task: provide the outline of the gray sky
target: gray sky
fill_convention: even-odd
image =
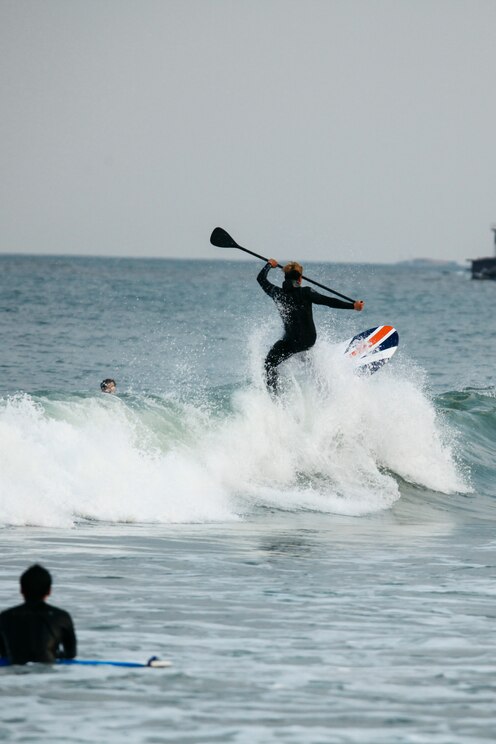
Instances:
[[[496,0],[0,0],[0,252],[57,253],[136,256],[227,257],[226,253],[209,245],[209,233],[217,224],[227,229],[239,243],[261,253],[283,259],[386,262],[426,256],[456,260],[492,254],[491,223],[496,220]],[[228,257],[244,257],[231,250]]]

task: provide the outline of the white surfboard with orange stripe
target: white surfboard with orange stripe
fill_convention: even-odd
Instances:
[[[345,348],[345,355],[352,360],[357,368],[357,371],[371,374],[376,371],[388,361],[397,350],[399,339],[398,333],[394,327],[389,325],[385,325],[369,329],[355,336],[344,344]]]

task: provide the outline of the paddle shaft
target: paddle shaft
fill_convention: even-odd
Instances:
[[[238,249],[262,260],[268,263],[268,258],[243,247],[236,243],[228,233],[219,227],[212,233],[211,242],[219,247],[234,247]],[[347,301],[354,303],[356,301],[340,293],[335,290],[324,285],[303,275],[301,276],[306,281],[338,296]],[[221,230],[225,234],[226,240],[223,245],[212,240],[216,232]],[[283,269],[282,265],[278,263],[276,267]]]

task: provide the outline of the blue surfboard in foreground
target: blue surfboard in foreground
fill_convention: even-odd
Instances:
[[[72,659],[57,659],[55,663],[59,665],[73,665],[96,666],[111,666],[133,668],[144,668],[148,667],[155,668],[165,668],[171,666],[171,662],[166,660],[161,660],[156,657],[151,657],[146,663],[137,662],[133,662],[110,660]],[[9,660],[5,658],[0,658],[0,666],[11,666]]]

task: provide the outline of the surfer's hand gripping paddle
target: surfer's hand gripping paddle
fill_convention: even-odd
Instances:
[[[261,259],[267,263],[269,259],[265,257],[241,246],[222,228],[216,227],[213,231],[210,238],[211,244],[217,247],[230,248],[236,248],[249,254]],[[340,293],[335,290],[324,285],[303,275],[302,276],[303,279],[310,283],[336,295],[350,302],[354,303],[356,301]],[[277,267],[283,269],[282,265],[277,262]]]

